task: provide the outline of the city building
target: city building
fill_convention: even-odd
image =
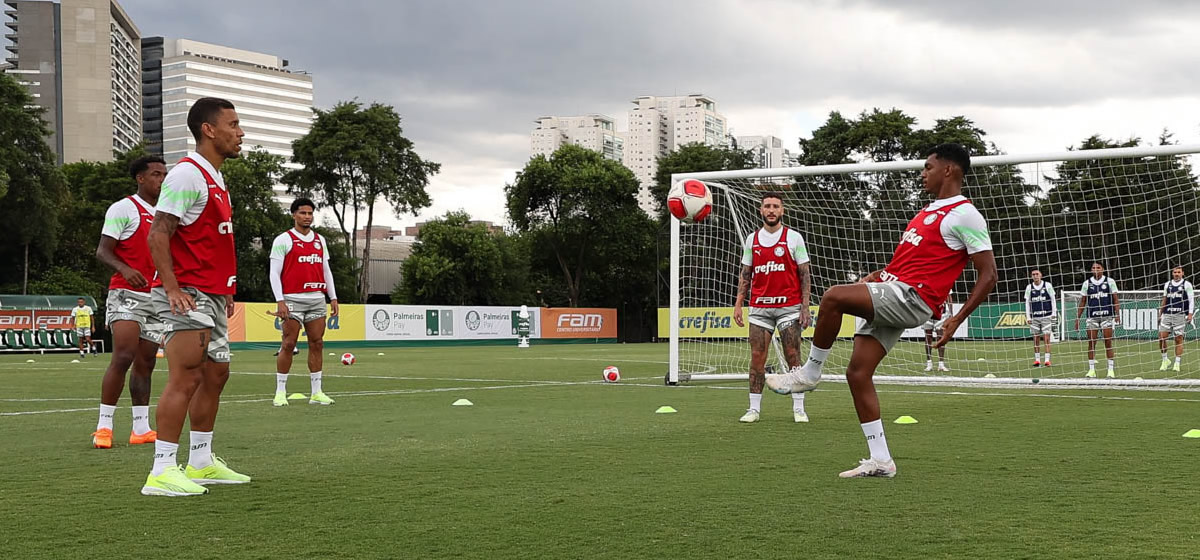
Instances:
[[[291,161],[292,142],[308,133],[313,119],[313,78],[309,73],[288,71],[288,61],[277,56],[184,39],[149,37],[142,40],[141,80],[145,117],[142,124],[148,150],[161,155],[172,165],[197,145],[186,124],[188,110],[197,98],[218,97],[231,101],[237,108],[241,127],[245,133],[243,150],[258,148],[285,158],[285,167],[297,168]],[[291,203],[283,185],[276,185],[276,199],[283,204]]]
[[[633,100],[635,107],[629,111],[623,164],[633,172],[641,185],[639,196],[639,205],[649,213],[654,209],[654,203],[650,194],[650,186],[654,184],[658,159],[687,144],[700,143],[712,146],[726,146],[728,124],[724,116],[717,112],[715,101],[701,94],[692,94],[684,96],[644,96]]]
[[[589,115],[564,117],[550,116],[539,117],[535,121],[536,127],[531,134],[531,155],[550,155],[564,144],[573,144],[602,153],[606,158],[622,162],[624,147],[624,136],[616,131],[614,120],[610,117],[598,114]]]
[[[736,136],[735,141],[737,149],[750,151],[754,155],[756,168],[773,168],[794,167],[799,165],[799,156],[783,147],[783,142],[779,137],[769,136]]]
[[[140,31],[117,2],[110,0],[5,0],[9,43],[6,72],[28,87],[37,105],[45,109],[43,116],[52,132],[47,140],[61,163],[81,161],[111,161],[114,150],[127,151],[142,141],[142,104],[140,70]]]

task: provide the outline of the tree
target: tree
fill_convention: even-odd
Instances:
[[[94,255],[108,206],[121,199],[137,192],[137,185],[129,174],[129,165],[133,160],[146,154],[143,147],[139,146],[124,153],[114,153],[114,159],[107,162],[84,161],[66,164],[61,169],[69,195],[64,198],[60,210],[61,224],[58,236],[60,250],[56,252],[54,264],[84,273],[89,277],[106,285],[112,271],[97,261]]]
[[[441,165],[421,159],[414,149],[412,141],[403,136],[399,116],[391,106],[374,103],[364,109],[358,101],[343,101],[328,111],[313,109],[316,116],[308,134],[293,143],[293,162],[304,166],[288,173],[284,179],[292,193],[309,196],[333,211],[350,252],[347,256],[354,259],[358,254],[357,230],[364,211],[367,230],[373,226],[375,202],[386,201],[396,214],[407,214],[429,206],[431,202],[426,189],[429,177],[440,170]],[[368,235],[364,245],[359,286],[360,299],[365,301],[369,293],[370,239]]]
[[[643,319],[653,303],[654,276],[657,264],[654,248],[656,224],[638,205],[636,195],[640,186],[630,170],[596,152],[567,144],[549,156],[535,156],[506,188],[507,210],[512,226],[526,237],[529,244],[530,280],[550,305],[616,307],[626,314],[629,305]],[[632,322],[624,318],[619,324],[626,325]]]
[[[755,167],[754,155],[750,151],[708,145],[701,143],[691,143],[680,146],[673,152],[659,159],[654,185],[650,189],[655,206],[655,212],[660,224],[666,224],[668,215],[665,206],[665,201],[670,188],[672,174],[682,173],[750,169]]]
[[[269,279],[269,259],[272,242],[277,235],[292,227],[293,221],[274,198],[274,187],[284,173],[284,158],[257,147],[242,153],[241,157],[226,160],[222,166],[221,172],[236,208],[233,213],[233,227],[238,266],[238,278],[236,299],[242,301],[275,301]]]
[[[56,166],[56,158],[46,141],[50,131],[41,116],[42,109],[36,106],[32,97],[11,75],[0,73],[0,220],[8,226],[9,242],[0,247],[0,262],[23,263],[21,267],[5,267],[0,274],[0,282],[20,285],[23,293],[27,293],[32,258],[50,261],[57,245],[59,211],[67,193],[62,176]]]
[[[402,282],[394,291],[393,301],[414,304],[488,305],[517,304],[524,301],[523,294],[516,293],[523,285],[522,277],[528,275],[528,263],[519,252],[520,248],[507,241],[507,236],[490,232],[483,223],[472,222],[467,212],[448,212],[444,217],[426,223],[421,229],[412,253],[402,264]]]
[[[1127,289],[1153,289],[1159,287],[1171,266],[1195,263],[1200,257],[1200,248],[1173,238],[1172,233],[1195,231],[1195,217],[1200,209],[1200,186],[1185,159],[1167,156],[1163,157],[1068,161],[1057,164],[1055,176],[1047,178],[1052,186],[1041,205],[1045,218],[1038,232],[1070,232],[1069,236],[1043,250],[1050,263],[1059,263],[1063,268],[1055,273],[1086,275],[1092,261],[1100,260]],[[1138,137],[1117,142],[1094,135],[1080,142],[1078,150],[1132,147],[1143,145]],[[1161,145],[1170,144],[1171,135],[1164,131],[1157,141]]]

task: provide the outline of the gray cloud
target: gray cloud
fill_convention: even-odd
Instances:
[[[590,2],[452,0],[384,2],[212,1],[200,6],[142,0],[125,0],[123,4],[145,34],[183,37],[280,55],[315,76],[317,104],[323,107],[350,98],[393,104],[402,116],[405,130],[422,154],[443,164],[443,176],[476,182],[521,167],[528,157],[528,135],[537,116],[601,112],[622,120],[634,96],[702,92],[714,97],[729,114],[751,107],[774,107],[786,112],[824,115],[840,101],[871,100],[883,106],[945,107],[947,115],[962,107],[1021,108],[1072,107],[1110,100],[1194,96],[1200,85],[1194,66],[1200,42],[1191,37],[1200,9],[1161,0],[1133,2],[933,1],[889,2],[878,0],[792,2],[779,0],[638,2],[633,0]],[[433,184],[449,194],[487,188],[493,207],[503,180],[498,185]],[[740,133],[773,132],[746,130],[734,122]]]

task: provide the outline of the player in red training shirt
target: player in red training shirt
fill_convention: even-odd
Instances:
[[[115,271],[109,282],[106,304],[106,323],[113,337],[112,357],[103,378],[97,427],[92,436],[93,447],[105,449],[112,446],[113,416],[128,373],[133,422],[129,440],[130,445],[153,443],[157,438],[149,423],[149,407],[151,375],[156,363],[156,354],[162,337],[161,324],[152,309],[150,291],[160,284],[149,251],[147,241],[162,183],[167,172],[164,160],[156,156],[143,156],[131,162],[130,173],[137,185],[136,193],[116,201],[108,208],[96,253],[97,259]]]
[[[744,242],[742,264],[733,318],[739,327],[744,326],[743,307],[748,293],[751,305],[749,335],[751,349],[750,372],[750,407],[739,421],[747,423],[758,422],[761,411],[761,401],[770,340],[777,329],[785,360],[790,368],[800,366],[800,333],[811,324],[809,308],[811,278],[809,258],[803,238],[799,232],[782,225],[784,210],[781,194],[769,191],[762,195],[760,207],[764,225],[750,234]],[[793,396],[793,417],[795,422],[809,422],[804,406],[804,392],[795,392]]]
[[[151,290],[151,300],[159,317],[166,326],[165,351],[169,366],[168,380],[159,401],[156,414],[158,431],[153,468],[141,491],[143,495],[188,496],[207,493],[206,484],[247,484],[251,477],[235,472],[213,454],[213,431],[221,394],[229,376],[228,319],[234,312],[233,296],[236,292],[236,261],[230,195],[219,170],[225,160],[239,157],[243,133],[235,106],[227,100],[205,97],[192,103],[186,122],[197,143],[196,151],[183,158],[168,174],[162,186],[157,210],[148,240],[151,255],[163,285]],[[190,418],[189,457],[186,469],[181,469],[175,459],[185,418]]]
[[[288,405],[286,385],[300,331],[302,325],[307,338],[311,391],[308,404],[329,405],[335,402],[322,391],[323,338],[326,327],[326,294],[330,300],[330,315],[338,315],[338,303],[326,240],[311,228],[314,218],[315,203],[307,198],[298,198],[290,205],[295,227],[277,236],[273,242],[270,260],[270,282],[277,305],[276,317],[281,320],[282,344],[277,356],[277,389],[273,402],[276,407]]]
[[[996,266],[986,222],[975,207],[961,194],[963,179],[970,168],[970,154],[958,144],[940,144],[929,151],[921,177],[926,191],[936,199],[917,214],[906,228],[888,266],[861,279],[857,284],[836,286],[826,291],[821,301],[809,359],[802,368],[785,374],[767,375],[766,384],[777,393],[810,392],[820,380],[821,370],[840,328],[843,313],[860,318],[846,375],[871,456],[854,468],[840,473],[840,477],[894,477],[897,471],[884,437],[878,398],[872,379],[877,367],[907,328],[915,328],[930,319],[941,319],[939,310],[969,259],[974,265],[979,278],[958,314],[944,319],[944,332],[935,346],[944,347],[962,322],[984,301],[997,282]]]

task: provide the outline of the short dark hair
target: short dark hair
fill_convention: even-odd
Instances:
[[[955,143],[944,143],[935,146],[926,152],[925,157],[934,155],[939,159],[951,162],[957,165],[965,176],[970,171],[970,155],[966,148],[959,144]]]
[[[1107,269],[1107,267],[1101,261],[1097,260],[1095,261],[1093,261],[1092,266],[1098,265],[1105,269]]]
[[[198,143],[202,137],[201,126],[205,123],[213,124],[213,120],[220,111],[224,109],[235,109],[234,105],[229,101],[221,98],[209,97],[204,97],[196,100],[189,110],[187,120],[187,125],[194,138]]]
[[[316,208],[316,205],[311,199],[303,197],[299,197],[294,200],[291,204],[290,209],[291,213],[296,213],[301,207],[306,206],[310,206],[315,212]]]
[[[782,204],[783,200],[783,196],[779,192],[775,191],[766,191],[761,195],[760,202],[764,201],[768,198],[774,198],[778,199]]]
[[[166,163],[164,159],[156,155],[144,155],[130,162],[129,171],[131,178],[136,179],[138,175],[147,170],[151,163],[159,163],[165,165]]]

